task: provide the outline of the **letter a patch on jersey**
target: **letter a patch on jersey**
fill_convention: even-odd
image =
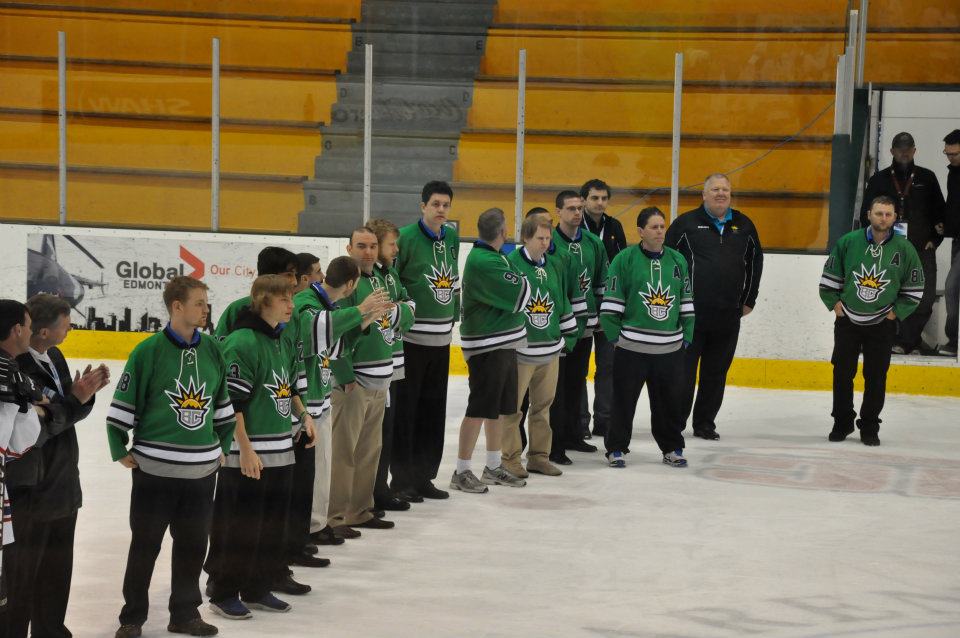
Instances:
[[[275,403],[277,411],[284,418],[291,416],[292,398],[293,394],[291,385],[286,378],[286,372],[281,367],[281,372],[279,376],[275,371],[271,371],[276,385],[264,384],[264,387],[271,392],[271,397]]]
[[[665,290],[660,283],[655,289],[648,281],[647,285],[648,293],[638,292],[644,301],[644,304],[647,308],[649,316],[655,320],[660,321],[664,321],[668,318],[670,311],[674,304],[675,296],[671,294],[669,285]]]
[[[428,282],[437,302],[444,305],[448,305],[451,301],[453,297],[453,293],[457,277],[453,275],[452,268],[447,264],[443,264],[439,270],[435,266],[431,266],[432,274],[423,274]]]
[[[178,423],[188,430],[195,430],[201,427],[209,410],[210,397],[205,394],[206,383],[202,384],[199,388],[196,387],[194,379],[190,378],[185,388],[179,379],[175,381],[177,386],[175,391],[165,390],[165,394],[173,401],[169,404],[176,414]]]
[[[884,279],[885,270],[881,270],[878,274],[876,264],[871,265],[868,271],[865,265],[861,264],[859,272],[853,272],[858,298],[865,302],[871,303],[877,300],[877,299],[891,281]]]

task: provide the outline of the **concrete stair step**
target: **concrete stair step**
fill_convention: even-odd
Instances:
[[[374,135],[372,142],[372,150],[375,158],[388,159],[403,159],[444,161],[449,162],[457,158],[457,140],[451,138],[395,137]],[[339,133],[325,130],[322,136],[323,153],[338,157],[362,157],[363,149],[363,136],[353,132]]]
[[[373,55],[374,76],[430,79],[438,77],[456,79],[472,80],[475,76],[479,65],[480,56],[432,53],[420,55]],[[364,51],[353,50],[347,54],[347,72],[362,77],[365,65]]]
[[[359,25],[354,27],[354,47],[361,50],[365,44],[373,44],[374,54],[393,53],[413,55],[447,54],[466,55],[482,55],[486,39],[482,33],[472,34],[442,34],[402,33],[386,31],[378,31],[371,25]]]
[[[428,28],[432,31],[442,31],[444,27],[461,27],[481,29],[485,32],[488,25],[492,23],[495,1],[431,2],[424,1],[364,0],[362,8],[361,23],[396,28],[413,27]]]

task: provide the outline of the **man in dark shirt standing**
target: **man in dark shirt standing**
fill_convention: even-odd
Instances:
[[[687,345],[685,356],[684,422],[693,411],[693,435],[708,440],[719,440],[715,420],[722,403],[727,373],[734,356],[738,339],[741,318],[750,313],[756,304],[763,263],[763,254],[756,228],[748,217],[731,207],[731,183],[725,174],[712,174],[705,180],[702,206],[681,215],[668,227],[665,245],[681,251],[688,263],[694,298],[695,322],[693,342]],[[699,365],[699,386],[694,406],[694,393]]]
[[[944,217],[943,235],[952,238],[951,259],[951,266],[946,279],[944,296],[946,307],[946,317],[945,330],[947,338],[947,344],[938,348],[938,354],[956,357],[958,350],[958,328],[960,316],[960,246],[960,129],[955,129],[944,138],[944,154],[948,160],[947,196]]]
[[[913,136],[905,131],[894,136],[891,151],[893,158],[891,166],[874,174],[867,182],[860,214],[861,228],[870,225],[866,218],[871,203],[877,196],[886,195],[894,200],[898,217],[897,227],[901,233],[905,228],[907,238],[919,254],[924,270],[925,286],[922,300],[915,312],[899,323],[899,331],[892,352],[896,354],[918,354],[922,344],[922,332],[931,315],[936,293],[936,248],[942,241],[942,224],[944,220],[944,200],[938,180],[932,171],[915,165],[913,161],[916,150]]]
[[[615,218],[607,215],[606,210],[612,195],[610,187],[601,179],[591,179],[581,186],[580,195],[584,202],[584,213],[581,226],[591,231],[602,240],[609,262],[622,250],[628,246],[622,224]],[[611,412],[612,394],[612,374],[614,347],[607,339],[603,331],[599,330],[594,333],[594,352],[596,369],[594,380],[594,388],[593,435],[605,436]],[[584,409],[588,405],[584,400]]]

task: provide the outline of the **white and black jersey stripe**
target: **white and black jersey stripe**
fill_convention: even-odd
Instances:
[[[135,406],[114,398],[109,408],[106,418],[107,423],[124,431],[128,431],[136,427],[138,419],[136,415]]]

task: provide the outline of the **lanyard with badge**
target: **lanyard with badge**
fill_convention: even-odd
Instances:
[[[897,222],[894,225],[894,232],[906,237],[908,233],[908,223],[903,217],[906,207],[906,200],[910,193],[913,183],[915,171],[911,171],[904,186],[901,186],[897,178],[895,170],[891,169],[891,177],[899,199],[900,207],[900,215]]]

